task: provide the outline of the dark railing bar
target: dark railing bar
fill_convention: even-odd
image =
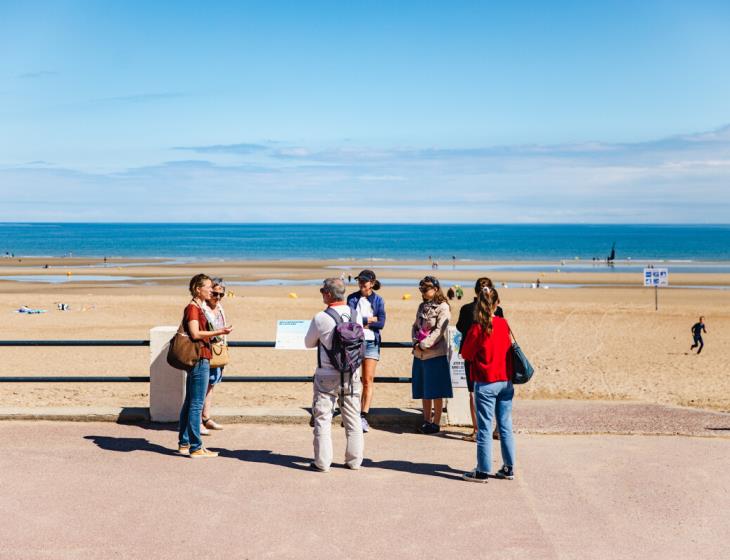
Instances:
[[[78,347],[127,347],[150,346],[150,340],[0,340],[0,347],[8,347],[12,346],[21,347],[57,347],[61,346]]]
[[[61,347],[65,346],[72,347],[127,347],[150,346],[150,340],[0,340],[0,347]],[[267,341],[228,341],[229,347],[250,348],[275,348],[275,342]],[[413,343],[407,342],[382,342],[380,347],[387,348],[411,348]]]
[[[0,383],[19,383],[26,382],[49,383],[126,382],[150,382],[150,376],[130,376],[126,377],[116,376],[33,376],[4,376],[0,378]],[[223,375],[223,381],[232,382],[255,382],[260,383],[275,382],[279,383],[286,382],[312,382],[313,376],[227,376]],[[411,377],[388,377],[378,376],[373,380],[378,383],[411,383]]]

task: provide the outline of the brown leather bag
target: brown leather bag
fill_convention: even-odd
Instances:
[[[198,342],[194,341],[184,332],[182,321],[177,332],[170,340],[167,356],[167,361],[169,365],[176,369],[187,370],[194,366],[200,358],[200,346]]]

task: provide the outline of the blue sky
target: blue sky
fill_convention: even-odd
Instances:
[[[0,2],[0,221],[233,221],[528,222],[728,222],[730,207],[730,2],[275,2]]]

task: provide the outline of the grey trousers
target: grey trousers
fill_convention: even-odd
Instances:
[[[328,375],[315,374],[313,388],[313,401],[312,408],[314,419],[314,461],[316,466],[323,470],[328,470],[332,464],[333,455],[331,429],[334,407],[340,396],[340,373]],[[342,420],[344,424],[346,439],[345,466],[354,469],[360,468],[363,458],[364,443],[360,413],[361,407],[360,403],[362,388],[359,371],[355,376],[352,396],[350,392],[350,385],[349,376],[345,376],[344,396],[340,405]]]

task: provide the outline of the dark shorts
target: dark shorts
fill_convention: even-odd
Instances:
[[[446,356],[440,356],[434,358],[423,360],[414,357],[412,368],[412,399],[428,399],[449,398],[453,398],[453,393],[449,368],[448,360]]]

